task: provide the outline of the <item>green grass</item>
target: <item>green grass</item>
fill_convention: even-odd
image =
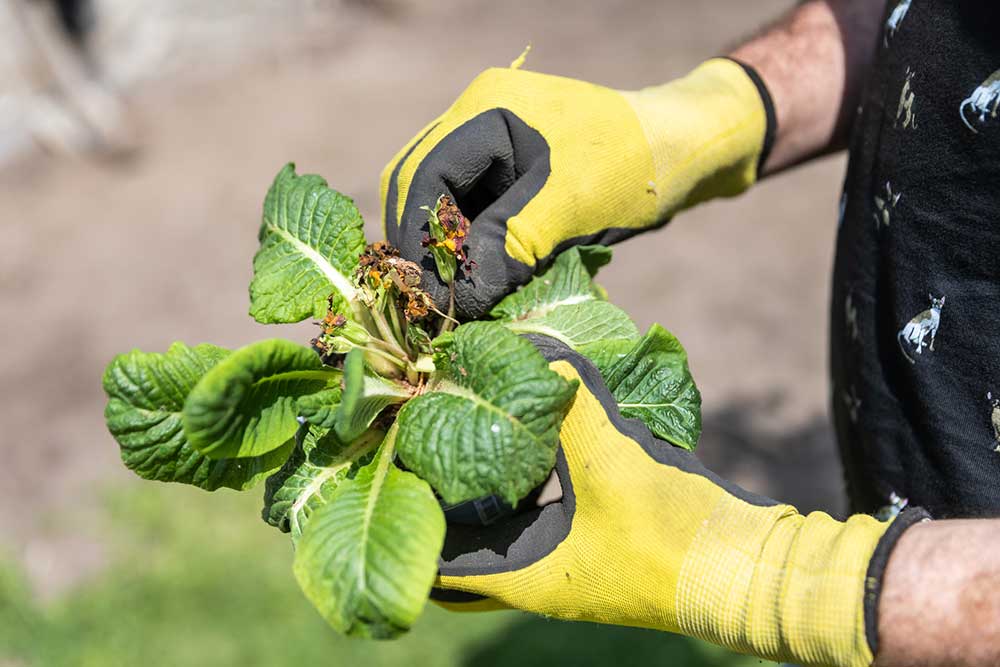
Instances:
[[[114,494],[108,500],[107,525],[100,527],[113,559],[104,573],[43,606],[36,603],[16,568],[0,565],[0,663],[36,667],[284,667],[314,667],[416,665],[420,667],[513,665],[528,667],[653,664],[692,667],[750,667],[769,663],[732,654],[702,642],[651,631],[551,621],[515,612],[463,614],[448,613],[431,605],[409,635],[392,642],[368,642],[340,637],[327,627],[298,590],[291,573],[292,553],[289,538],[259,521],[259,494],[206,493],[184,487],[145,483]]]

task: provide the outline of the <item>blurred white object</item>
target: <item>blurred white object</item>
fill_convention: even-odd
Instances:
[[[135,147],[135,136],[123,105],[117,96],[98,76],[88,57],[83,24],[73,26],[61,16],[56,3],[27,0],[7,0],[5,4],[7,27],[16,56],[14,91],[4,96],[15,98],[6,105],[14,111],[7,114],[7,120],[21,121],[5,128],[0,142],[9,158],[25,150],[24,134],[28,135],[38,145],[54,152],[77,153],[90,151],[116,155],[131,152]],[[67,8],[83,8],[86,3],[64,3]]]
[[[219,77],[229,68],[256,57],[281,57],[328,38],[340,0],[153,0],[80,0],[79,4],[66,0],[61,5],[81,5],[92,21],[79,21],[78,33],[62,19],[56,0],[0,0],[0,40],[7,48],[0,50],[0,165],[39,147],[55,153],[119,155],[133,152],[142,142],[119,93],[143,82],[172,76],[202,79]]]

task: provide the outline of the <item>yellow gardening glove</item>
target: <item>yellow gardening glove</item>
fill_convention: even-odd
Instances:
[[[409,259],[422,262],[426,276],[423,284],[441,304],[447,292],[436,276],[428,250],[421,245],[427,233],[427,211],[441,194],[450,194],[473,225],[466,248],[475,267],[460,273],[455,295],[460,316],[481,317],[497,300],[528,279],[536,267],[570,244],[614,242],[664,222],[681,209],[714,197],[737,195],[754,182],[774,131],[774,116],[769,96],[756,73],[732,60],[720,58],[706,62],[686,76],[662,86],[624,92],[577,80],[508,68],[492,68],[480,74],[445,113],[431,123],[400,151],[382,172],[381,191],[386,237]]]
[[[512,607],[564,619],[654,628],[693,636],[763,658],[800,664],[860,667],[871,663],[875,649],[875,616],[882,574],[891,549],[906,526],[927,516],[922,510],[906,510],[890,524],[859,514],[842,523],[819,511],[803,517],[794,507],[746,492],[706,470],[693,454],[655,439],[640,421],[623,418],[594,366],[561,343],[537,337],[533,341],[563,377],[579,379],[581,384],[560,432],[561,447],[556,470],[564,492],[562,501],[487,527],[449,525],[434,597],[440,605],[459,610]]]

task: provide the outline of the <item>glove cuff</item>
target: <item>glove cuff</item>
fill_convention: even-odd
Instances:
[[[835,665],[839,667],[866,667],[871,664],[874,655],[867,638],[865,623],[864,596],[867,569],[876,548],[889,526],[867,515],[856,515],[841,523],[823,513],[816,512],[804,517],[799,529],[768,546],[774,557],[764,562],[781,565],[781,573],[774,578],[781,584],[775,589],[773,627],[778,631],[776,636],[757,638],[766,640],[780,639],[772,648],[774,656],[808,665]]]
[[[865,582],[864,607],[865,631],[868,645],[872,654],[877,654],[878,624],[878,609],[885,569],[893,549],[905,530],[914,524],[931,520],[931,516],[924,508],[914,507],[904,510],[894,518],[880,540],[869,562]]]
[[[917,518],[906,512],[890,524],[865,515],[855,515],[842,523],[819,511],[803,516],[790,506],[757,507],[726,494],[696,535],[680,572],[676,596],[677,620],[680,631],[744,653],[805,665],[834,665],[838,667],[868,667],[875,653],[874,617],[882,571],[899,534]]]
[[[737,195],[754,183],[773,142],[776,126],[774,107],[764,82],[752,67],[728,58],[715,58],[702,64],[685,77],[660,86],[621,92],[635,112],[652,152],[655,177],[649,188],[657,195],[658,215],[661,222],[697,203],[716,197]]]

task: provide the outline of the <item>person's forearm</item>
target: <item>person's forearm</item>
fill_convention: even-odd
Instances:
[[[878,611],[878,667],[974,667],[1000,664],[1000,520],[950,520],[915,525],[903,534],[893,552],[886,570]]]
[[[777,123],[775,142],[762,171],[765,175],[814,157],[844,147],[850,123],[860,99],[864,75],[874,56],[879,22],[884,3],[873,0],[811,0],[796,7],[775,24],[731,53],[732,57],[751,66],[759,73],[772,97]]]

